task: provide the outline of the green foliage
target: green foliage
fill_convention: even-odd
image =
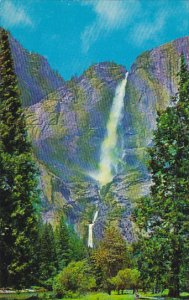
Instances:
[[[181,276],[184,280],[183,269],[187,275],[186,267],[188,262],[189,232],[189,196],[188,192],[189,188],[189,75],[183,55],[181,61],[179,92],[173,100],[173,105],[160,114],[157,120],[157,129],[154,134],[153,142],[154,146],[150,149],[150,159],[149,163],[152,174],[152,179],[153,183],[150,197],[141,199],[136,211],[136,217],[138,225],[143,234],[139,244],[141,248],[142,254],[139,260],[140,267],[143,278],[149,281],[149,277],[153,276],[153,280],[157,288],[167,285],[169,289],[169,295],[176,298],[180,293]]]
[[[140,272],[136,269],[132,269],[126,268],[127,269],[120,270],[116,276],[109,279],[109,281],[112,285],[114,288],[114,289],[118,291],[119,294],[120,290],[122,290],[122,291],[126,289],[133,289],[133,290],[138,287],[139,283]]]
[[[55,245],[55,241],[53,229],[51,225],[46,223],[41,225],[39,239],[39,255],[38,253],[39,259],[39,280],[43,282],[47,280],[53,276],[56,275],[57,269],[57,258]]]
[[[38,268],[36,271],[39,284],[51,290],[52,286],[53,279],[57,274],[61,270],[66,266],[72,261],[77,261],[81,260],[85,258],[87,254],[86,249],[82,241],[77,235],[74,230],[67,225],[63,216],[60,220],[54,231],[51,223],[41,223],[39,226],[39,233],[38,238],[36,241],[36,248],[37,264]]]
[[[14,71],[14,67],[9,44],[8,34],[5,30],[1,30],[0,35],[0,129],[0,227],[0,286],[15,286],[17,287],[30,285],[35,279],[34,271],[36,267],[36,260],[35,242],[37,238],[38,230],[37,209],[38,207],[37,172],[32,155],[31,146],[28,140],[25,123],[25,120],[21,104],[20,96]]]
[[[134,295],[130,294],[124,295],[118,295],[114,294],[111,296],[110,296],[105,293],[88,293],[85,295],[78,295],[78,293],[69,293],[66,295],[66,299],[69,300],[73,299],[78,300],[134,300]],[[53,297],[54,296],[50,293],[40,292],[42,293],[36,292],[38,293],[20,293],[4,294],[0,294],[0,299],[5,300],[24,300],[29,299],[31,300],[31,297],[36,297],[36,296],[40,299],[44,300],[45,299],[52,299]]]
[[[138,243],[134,245],[134,250],[141,275],[140,278],[141,286],[145,291],[150,290],[156,293],[158,292],[162,292],[166,287],[167,280],[167,276],[169,271],[168,266],[168,248],[166,243],[156,238],[152,239],[145,238],[144,236],[139,239]]]
[[[65,296],[70,296],[70,294],[77,293],[81,294],[94,289],[96,285],[94,276],[93,276],[90,268],[86,260],[76,262],[72,262],[66,267],[63,270],[55,279],[54,285],[53,286],[53,290],[56,295],[60,297]]]
[[[68,226],[69,232],[69,241],[70,255],[69,260],[72,261],[78,261],[83,259],[87,257],[87,251],[82,239],[76,234],[73,228],[69,227]]]
[[[58,266],[59,270],[62,270],[69,262],[70,257],[69,238],[69,233],[67,225],[66,225],[64,217],[61,217],[60,221],[55,230],[55,235],[56,249],[58,261]]]
[[[130,252],[129,254],[128,248],[125,241],[121,235],[119,230],[115,227],[111,227],[106,229],[104,236],[98,247],[94,252],[92,256],[92,259],[96,273],[97,279],[98,277],[97,283],[102,284],[103,289],[109,292],[112,290],[111,285],[108,279],[116,275],[119,270],[123,269],[123,267],[129,267],[131,263]]]

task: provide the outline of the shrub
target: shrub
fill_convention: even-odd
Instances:
[[[89,291],[93,290],[96,286],[95,278],[94,277],[91,272],[91,270],[86,260],[76,262],[72,262],[59,273],[55,278],[53,286],[53,290],[56,296],[59,297],[66,296],[70,295],[70,293],[74,294],[79,293],[77,294],[82,294]]]

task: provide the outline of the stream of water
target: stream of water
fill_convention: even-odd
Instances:
[[[101,187],[112,181],[114,175],[112,170],[116,170],[117,164],[117,160],[115,156],[115,152],[117,144],[118,138],[117,130],[121,118],[124,105],[125,90],[127,82],[128,72],[127,72],[124,79],[119,83],[116,89],[109,117],[107,124],[107,133],[102,143],[101,148],[100,160],[99,164],[99,168],[98,172],[95,172],[88,174],[93,178],[98,181]],[[98,216],[98,211],[96,211],[92,222],[89,226],[88,237],[88,247],[93,248],[93,228],[95,223]]]
[[[88,247],[93,248],[93,227],[95,223],[98,216],[98,211],[96,211],[94,215],[93,220],[91,224],[89,224],[88,241]]]
[[[114,175],[112,171],[116,169],[117,165],[117,161],[115,153],[116,148],[118,139],[117,129],[121,118],[124,105],[125,90],[127,81],[128,73],[127,71],[124,79],[119,83],[116,89],[109,117],[107,124],[107,133],[102,143],[101,148],[100,160],[99,164],[99,168],[98,172],[94,172],[90,173],[90,176],[99,182],[100,186],[106,185],[108,183],[112,181]]]

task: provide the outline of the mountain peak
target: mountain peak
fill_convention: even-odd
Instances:
[[[104,226],[109,222],[117,222],[125,238],[130,241],[133,239],[133,231],[131,219],[132,206],[135,201],[142,196],[148,194],[151,181],[146,164],[147,155],[146,148],[151,144],[153,132],[156,126],[157,111],[165,109],[169,105],[171,96],[178,91],[178,79],[177,75],[180,65],[180,54],[183,52],[188,62],[189,54],[189,37],[182,38],[145,52],[138,57],[132,66],[128,78],[125,93],[124,103],[116,130],[117,140],[113,155],[118,159],[116,166],[112,172],[114,178],[100,191],[98,183],[88,174],[98,172],[102,146],[109,128],[115,121],[108,122],[112,111],[112,107],[117,108],[115,93],[126,72],[125,67],[112,62],[105,62],[93,64],[80,77],[73,77],[70,81],[65,81],[52,70],[48,64],[47,60],[38,55],[32,54],[24,49],[10,35],[10,43],[17,76],[23,100],[29,133],[33,143],[33,148],[41,173],[41,184],[43,195],[44,220],[53,220],[62,210],[66,215],[69,223],[73,223],[80,234],[86,237],[87,223],[89,219],[89,214],[93,214],[98,206],[98,217],[94,226],[94,236],[101,238]]]

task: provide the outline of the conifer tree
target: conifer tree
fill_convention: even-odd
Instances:
[[[86,258],[87,254],[87,250],[85,245],[84,244],[83,240],[79,237],[72,227],[68,227],[69,235],[69,250],[70,248],[69,262],[74,261],[79,261],[85,258]]]
[[[183,54],[181,60],[181,66],[179,74],[179,92],[173,100],[173,105],[160,114],[157,120],[157,129],[154,134],[153,146],[150,150],[150,166],[152,173],[152,181],[151,194],[149,198],[143,198],[138,205],[137,211],[137,222],[139,226],[147,234],[143,235],[142,243],[148,251],[145,250],[144,263],[151,262],[158,275],[158,269],[167,273],[166,283],[169,289],[169,296],[174,297],[179,296],[182,271],[189,257],[188,253],[189,245],[189,74]],[[153,256],[156,251],[159,256]],[[149,263],[147,268],[151,269]]]
[[[35,246],[35,242],[37,235],[37,216],[36,207],[38,206],[37,173],[36,168],[33,160],[31,146],[28,140],[24,115],[22,109],[21,100],[14,68],[9,41],[9,35],[4,29],[0,29],[0,254],[0,286],[13,286],[17,287],[30,285],[34,281],[33,266],[36,261]]]
[[[55,275],[56,275],[57,269],[57,259],[55,246],[55,242],[53,229],[51,224],[50,223],[48,224],[46,223],[42,225],[41,226],[39,242],[39,269],[40,279],[41,281],[45,281],[51,278]]]
[[[55,230],[55,236],[56,248],[58,263],[59,270],[61,270],[69,263],[70,259],[71,251],[69,245],[69,231],[66,223],[64,217],[61,217],[60,221]]]

